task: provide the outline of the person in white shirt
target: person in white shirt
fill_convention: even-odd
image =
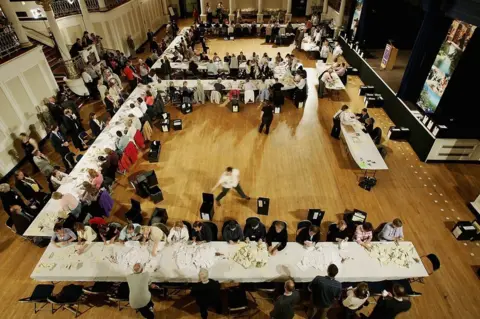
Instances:
[[[90,243],[91,244],[97,238],[97,234],[96,233],[90,226],[86,226],[79,222],[74,223],[74,228],[77,233],[78,244],[80,247],[76,250],[79,255],[83,253]]]
[[[255,85],[251,82],[250,82],[249,78],[247,78],[245,83],[244,86],[244,90],[247,91],[254,91],[256,89]]]
[[[137,130],[141,131],[142,127],[141,121],[133,114],[129,114],[128,117],[128,118],[132,120],[133,124],[136,129]]]
[[[59,170],[57,167],[55,167],[51,174],[50,180],[55,190],[56,189],[57,189],[63,184],[67,181],[68,175]]]
[[[137,99],[137,106],[142,112],[144,114],[146,113],[148,109],[145,101],[140,97],[138,98]]]
[[[341,127],[340,127],[343,117],[344,113],[350,108],[346,105],[343,105],[339,111],[337,111],[333,117],[333,126],[331,132],[331,136],[337,139],[339,139]]]
[[[339,43],[337,42],[333,51],[333,61],[336,62],[337,62],[338,57],[342,55],[343,53],[343,51]]]
[[[324,41],[320,50],[320,60],[323,60],[321,61],[326,62],[328,57],[328,55],[330,51],[328,43],[328,41]]]
[[[333,69],[328,69],[321,74],[319,78],[318,95],[319,98],[323,98],[326,92],[326,88],[328,83],[332,83],[333,81],[331,74],[333,71]]]
[[[189,234],[187,226],[183,224],[184,223],[180,221],[176,221],[174,224],[173,228],[171,229],[167,238],[167,242],[170,243],[183,242],[187,242],[189,239]]]
[[[344,309],[344,318],[348,319],[357,317],[355,315],[356,311],[360,309],[365,303],[370,296],[369,291],[368,284],[364,282],[360,282],[356,288],[351,287],[347,288],[346,294],[346,298],[342,302]]]
[[[231,167],[227,167],[225,172],[221,176],[219,180],[216,185],[211,189],[212,194],[216,188],[220,185],[222,186],[222,192],[217,196],[215,200],[218,206],[221,206],[220,201],[229,191],[232,187],[236,190],[241,197],[247,200],[250,200],[250,197],[245,194],[240,185],[239,180],[239,170]]]
[[[131,103],[130,105],[131,111],[130,115],[131,114],[136,117],[138,118],[142,118],[144,115],[144,114],[140,108],[138,107],[133,103]]]
[[[160,241],[164,241],[166,239],[166,235],[165,234],[159,227],[155,226],[143,226],[141,227],[142,241],[142,245],[144,245],[147,241],[151,241],[153,242],[152,253],[151,251],[152,256],[156,256],[157,255],[158,247]]]

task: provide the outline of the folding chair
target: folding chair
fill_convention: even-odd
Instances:
[[[308,220],[301,220],[297,225],[296,235],[297,237],[301,230],[303,230],[305,228],[310,228],[308,227],[312,226],[312,222]]]
[[[427,254],[429,255],[421,256],[420,259],[421,263],[422,262],[424,266],[427,271],[428,275],[431,275],[440,268],[441,264],[439,258],[434,254]],[[424,278],[412,278],[411,277],[410,282],[417,282],[424,283]]]
[[[140,202],[137,201],[133,199],[131,199],[131,208],[126,212],[125,216],[129,222],[133,223],[142,224],[143,219]]]
[[[51,296],[54,289],[54,285],[52,284],[41,284],[36,286],[32,293],[30,297],[19,299],[18,301],[22,303],[34,303],[34,312],[35,314],[44,308],[49,302],[48,303],[48,298]],[[38,310],[37,308],[37,303],[39,303],[43,304]]]
[[[255,103],[255,95],[253,90],[246,90],[244,93],[244,103],[246,104],[251,103]]]
[[[108,300],[117,304],[119,312],[120,310],[129,306],[129,289],[128,284],[127,282],[124,282],[120,283],[115,292],[108,296]],[[122,309],[122,302],[127,303],[125,304],[124,304]]]
[[[82,297],[84,296],[83,291],[83,286],[71,284],[64,287],[58,295],[54,295],[47,297],[48,302],[52,304],[52,314],[61,309],[66,309],[70,311],[75,314],[75,318],[81,315],[80,308],[80,304],[84,301]],[[56,310],[54,307],[55,305],[59,306]]]
[[[241,317],[245,316],[251,318],[254,314],[243,314],[250,309],[249,308],[248,300],[245,289],[243,286],[233,287],[228,289],[227,293],[228,305],[227,303],[228,314],[229,318],[232,313],[238,313],[239,315],[234,317]]]
[[[220,104],[221,102],[221,96],[220,92],[216,91],[212,91],[210,97],[210,101],[211,103]]]

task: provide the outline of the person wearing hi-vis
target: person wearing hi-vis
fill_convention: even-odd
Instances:
[[[219,180],[216,185],[212,189],[212,193],[220,184],[222,187],[222,192],[217,196],[215,200],[218,206],[221,206],[220,201],[229,191],[232,187],[236,190],[241,197],[247,200],[250,200],[250,197],[245,194],[240,185],[239,180],[239,170],[228,166],[221,176]]]

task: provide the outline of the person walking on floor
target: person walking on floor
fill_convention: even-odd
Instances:
[[[144,318],[151,319],[155,318],[154,309],[154,304],[152,301],[151,294],[149,290],[150,287],[154,288],[156,285],[152,285],[149,273],[145,272],[144,271],[143,267],[140,263],[136,263],[133,267],[133,273],[126,276],[129,288],[129,302],[130,306],[141,314]]]
[[[310,319],[316,318],[318,314],[321,319],[327,319],[327,313],[335,301],[335,299],[340,300],[342,289],[341,283],[334,279],[338,272],[338,267],[334,264],[330,264],[327,270],[327,276],[316,276],[307,288],[311,293],[311,302],[308,310],[307,317]]]
[[[221,185],[222,187],[222,192],[217,196],[215,200],[218,206],[221,206],[220,201],[229,191],[233,187],[243,199],[250,200],[250,197],[246,195],[240,185],[239,180],[239,170],[231,167],[227,167],[225,171],[221,176],[219,180],[216,185],[212,189],[212,194],[216,188]]]
[[[295,305],[300,302],[300,296],[299,292],[295,290],[295,283],[291,280],[287,280],[284,285],[284,294],[278,297],[275,302],[273,310],[270,313],[270,318],[275,319],[293,319],[295,315],[294,308]]]
[[[337,139],[339,139],[341,130],[341,122],[343,113],[347,111],[350,108],[346,105],[343,105],[340,110],[337,111],[333,117],[333,126],[331,132],[331,136]]]
[[[269,102],[268,101],[266,105],[262,107],[261,116],[261,123],[259,127],[259,133],[262,133],[264,127],[266,127],[265,132],[268,136],[269,132],[270,126],[273,120],[274,109],[271,103]]]

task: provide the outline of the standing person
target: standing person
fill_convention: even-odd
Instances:
[[[343,105],[339,111],[337,111],[333,117],[333,126],[331,132],[331,136],[337,139],[339,139],[341,129],[340,124],[341,126],[341,122],[342,114],[348,110],[350,108],[346,105]]]
[[[208,2],[207,1],[206,5],[207,19],[208,24],[212,24],[213,20],[212,10]]]
[[[156,286],[151,283],[150,274],[144,271],[143,267],[140,263],[136,263],[133,267],[133,273],[126,276],[127,281],[129,289],[129,302],[130,306],[141,314],[144,318],[151,319],[155,319],[154,308],[154,304],[151,298],[151,294],[149,290],[150,287],[154,288]]]
[[[220,201],[229,191],[232,187],[236,190],[241,197],[247,200],[250,200],[250,197],[245,194],[240,185],[239,180],[239,170],[231,167],[227,167],[225,172],[221,176],[219,180],[216,185],[212,188],[211,193],[220,185],[222,185],[222,192],[217,196],[215,200],[218,206],[221,206]]]
[[[263,127],[266,127],[265,132],[265,134],[269,135],[270,126],[273,120],[274,109],[271,103],[267,101],[267,104],[262,108],[261,115],[261,123],[259,127],[259,133],[262,133],[263,129]]]
[[[25,156],[27,159],[32,165],[34,169],[34,173],[38,172],[39,168],[36,164],[34,160],[34,156],[35,152],[39,150],[38,143],[32,138],[25,133],[20,133],[20,137],[22,141],[22,147],[24,150]]]
[[[217,5],[216,12],[218,20],[218,23],[222,23],[223,7],[223,3],[220,1]]]
[[[34,153],[33,160],[35,164],[43,175],[47,177],[51,174],[54,169],[55,168],[51,165],[50,161],[47,156],[42,153],[38,150],[37,149]]]
[[[200,309],[201,318],[206,319],[208,316],[208,307],[214,307],[217,313],[221,315],[222,309],[220,290],[220,283],[217,281],[208,278],[208,270],[202,267],[199,272],[199,282],[192,285],[191,295],[196,298],[196,303]]]
[[[344,308],[344,318],[347,319],[355,318],[355,312],[361,309],[369,297],[370,296],[368,287],[368,283],[362,282],[357,285],[356,289],[352,287],[347,288],[346,294],[346,298],[342,301],[342,305]]]
[[[328,45],[328,41],[324,41],[321,47],[320,52],[320,60],[322,60],[325,64],[327,60],[330,50]]]
[[[50,140],[56,152],[59,153],[65,166],[67,172],[70,172],[73,168],[73,163],[71,163],[64,157],[68,154],[71,153],[69,148],[69,144],[68,142],[62,134],[59,129],[59,125],[55,125],[52,129],[50,136]]]
[[[196,7],[196,5],[193,10],[193,14],[194,24],[197,24],[199,21],[199,13]]]
[[[150,30],[152,29],[148,29],[147,34],[148,44],[149,42],[150,48],[150,52],[152,52],[152,47],[153,37],[154,35],[152,31]]]
[[[337,42],[336,41],[335,46],[333,52],[333,61],[336,62],[337,62],[338,58],[343,54],[343,51],[339,43]]]
[[[378,300],[376,305],[372,313],[368,318],[373,319],[394,319],[399,314],[403,312],[407,312],[411,307],[411,301],[404,299],[406,295],[404,287],[396,283],[393,287],[393,294],[390,293],[384,290],[382,293],[382,297]]]
[[[278,297],[275,302],[273,310],[270,313],[270,318],[275,319],[293,319],[295,314],[294,311],[294,306],[300,301],[300,297],[299,292],[295,290],[295,283],[291,280],[287,280],[284,285],[284,294]]]
[[[105,123],[104,122],[100,122],[94,112],[91,112],[89,115],[89,126],[91,130],[93,135],[96,137],[98,137],[104,128],[105,127]]]
[[[311,319],[316,317],[317,313],[319,314],[321,319],[326,319],[328,311],[331,307],[336,299],[340,299],[342,288],[341,283],[334,279],[338,272],[338,267],[334,264],[330,264],[327,270],[327,276],[324,277],[320,276],[316,276],[307,289],[311,292],[311,303],[309,307],[307,316]]]
[[[132,91],[136,88],[137,84],[137,79],[141,79],[139,75],[137,74],[135,69],[132,64],[132,61],[130,60],[126,62],[128,63],[127,64],[123,71],[129,83],[130,89]]]
[[[64,124],[68,134],[69,134],[75,147],[81,151],[83,151],[87,149],[87,148],[83,143],[79,136],[80,132],[84,131],[82,126],[77,117],[70,109],[65,109],[64,114]]]
[[[133,39],[131,35],[128,35],[127,40],[127,45],[129,49],[130,53],[130,54],[129,58],[131,59],[135,58],[136,54],[135,44]]]

